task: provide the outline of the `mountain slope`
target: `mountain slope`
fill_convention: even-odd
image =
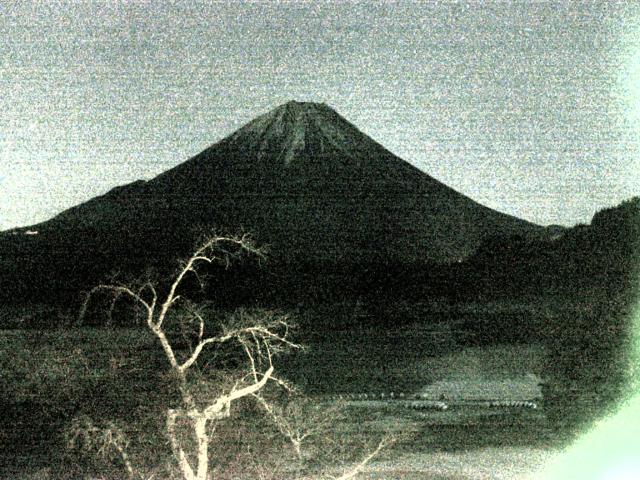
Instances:
[[[25,243],[39,244],[39,250],[66,256],[98,255],[103,259],[112,258],[116,264],[134,261],[142,263],[159,255],[170,257],[190,247],[193,231],[212,228],[222,233],[251,232],[259,243],[269,245],[271,258],[288,263],[304,261],[338,263],[378,262],[403,263],[428,261],[446,263],[466,258],[488,237],[518,235],[527,237],[543,235],[543,228],[484,207],[441,183],[392,154],[324,104],[289,102],[257,118],[226,138],[185,162],[147,182],[140,181],[118,188],[62,213],[48,221],[28,228],[40,232],[36,237],[20,235],[27,228],[14,231]],[[22,255],[38,255],[37,250],[21,245]]]

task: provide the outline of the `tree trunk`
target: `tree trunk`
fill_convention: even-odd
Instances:
[[[197,480],[207,480],[208,468],[208,454],[209,438],[207,432],[207,418],[201,413],[197,418],[194,419],[194,428],[198,444],[197,461],[198,459],[197,472]]]
[[[181,447],[175,430],[176,420],[178,416],[178,412],[173,409],[169,409],[167,413],[167,431],[171,444],[172,449],[181,471],[182,475],[185,480],[199,480],[194,473],[184,451]]]

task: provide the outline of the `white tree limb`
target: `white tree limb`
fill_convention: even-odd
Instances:
[[[262,389],[270,378],[274,370],[274,366],[270,366],[259,381],[251,384],[238,390],[233,389],[231,392],[218,398],[215,402],[208,406],[204,411],[205,416],[209,419],[219,418],[227,413],[229,407],[232,402],[248,395],[250,395]]]
[[[335,480],[350,480],[354,478],[363,471],[363,470],[371,460],[379,454],[381,450],[387,446],[392,440],[391,438],[383,438],[378,445],[375,450],[366,456],[365,456],[363,460],[344,473],[338,477],[331,477]]]

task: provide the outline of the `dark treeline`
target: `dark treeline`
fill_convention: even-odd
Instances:
[[[640,263],[640,198],[636,197],[623,203],[617,207],[602,210],[595,215],[590,225],[579,225],[560,233],[552,240],[526,240],[520,237],[504,238],[495,238],[483,244],[465,266],[468,278],[473,277],[478,280],[477,288],[487,293],[513,294],[527,292],[539,294],[546,293],[572,294],[605,289],[614,293],[633,290]]]
[[[456,303],[471,299],[553,294],[576,295],[605,290],[614,294],[632,291],[637,274],[640,231],[640,200],[636,198],[596,214],[591,225],[581,225],[563,231],[553,240],[528,240],[518,237],[490,239],[481,245],[474,255],[464,262],[444,265],[431,262],[401,263],[381,253],[365,261],[321,261],[310,258],[292,260],[283,255],[267,255],[265,259],[243,257],[234,259],[230,268],[215,266],[210,269],[208,285],[203,294],[195,283],[190,290],[195,298],[213,300],[222,306],[258,304],[283,307],[357,299],[373,305],[397,300],[418,301],[438,297]],[[170,230],[161,228],[154,232],[119,231],[116,242],[112,233],[89,228],[76,232],[73,238],[57,232],[31,236],[4,234],[0,243],[0,295],[4,303],[33,302],[72,305],[92,286],[104,281],[129,283],[149,275],[161,285],[177,268],[179,259],[191,251],[198,236],[194,228],[176,228],[175,223]]]

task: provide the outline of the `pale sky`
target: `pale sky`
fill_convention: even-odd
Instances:
[[[595,2],[266,2],[58,1],[36,2],[0,0],[0,230],[39,222],[118,185],[155,176],[223,138],[254,117],[289,100],[326,102],[352,123],[405,160],[484,205],[540,224],[588,222],[595,211],[640,193],[640,2]]]

